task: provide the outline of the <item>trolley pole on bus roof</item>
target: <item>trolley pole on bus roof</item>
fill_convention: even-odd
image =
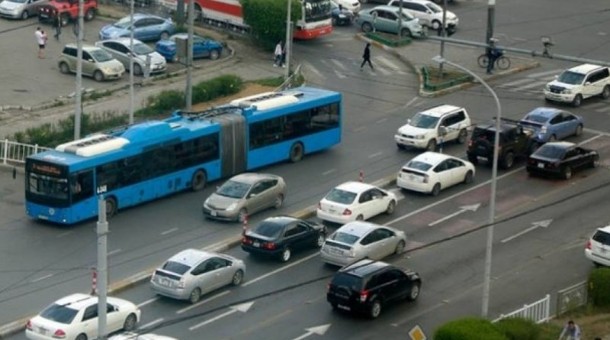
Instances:
[[[108,225],[106,217],[106,204],[103,195],[99,193],[98,198],[98,219],[96,231],[97,235],[97,266],[98,308],[98,339],[105,340],[107,333],[107,252],[107,243]]]

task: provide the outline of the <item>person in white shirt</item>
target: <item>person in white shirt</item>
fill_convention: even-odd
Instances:
[[[282,43],[280,40],[275,47],[274,56],[274,67],[283,66],[282,60],[283,50]]]
[[[575,324],[572,320],[569,320],[567,324],[564,327],[559,337],[559,340],[581,340],[581,331],[579,326]]]
[[[38,58],[44,59],[45,55],[44,54],[47,37],[46,33],[39,27],[37,27],[35,34],[36,39],[38,46]]]

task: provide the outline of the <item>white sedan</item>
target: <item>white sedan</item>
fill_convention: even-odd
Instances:
[[[97,338],[98,334],[98,296],[76,293],[60,299],[48,306],[38,315],[28,321],[26,325],[26,335],[27,339],[43,340],[66,339],[84,340]],[[107,297],[107,332],[112,333],[120,330],[133,331],[140,319],[141,311],[135,304],[119,298]]]
[[[398,200],[395,194],[366,183],[352,181],[344,183],[334,188],[319,202],[317,210],[317,217],[324,221],[326,221],[343,224],[356,220],[366,220],[381,213],[392,214],[394,211]]]
[[[473,164],[469,162],[449,155],[433,152],[426,152],[417,156],[403,166],[397,176],[397,186],[404,189],[432,194],[434,196],[438,195],[441,190],[459,183],[472,183],[475,173],[475,168]]]

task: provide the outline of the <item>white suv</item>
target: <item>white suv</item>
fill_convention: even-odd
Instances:
[[[413,118],[408,120],[407,124],[399,128],[394,138],[397,144],[398,148],[403,149],[409,146],[417,148],[424,148],[430,151],[435,151],[437,146],[442,143],[454,140],[461,144],[466,143],[468,134],[467,130],[471,123],[469,116],[465,108],[449,105],[439,105],[415,114]]]
[[[598,228],[586,245],[585,252],[585,256],[593,262],[597,266],[603,265],[604,266],[610,266],[610,225],[604,227]]]
[[[610,98],[610,72],[608,67],[601,66],[590,64],[585,64],[566,70],[553,81],[547,84],[544,89],[545,100],[570,103],[576,107],[580,106],[583,99],[598,95],[604,99]]]
[[[402,0],[402,8],[412,14],[414,17],[419,19],[420,24],[429,27],[434,30],[439,30],[443,21],[443,8],[433,2],[426,0]],[[446,11],[446,28],[453,30],[458,26],[459,20],[457,16],[452,11]],[[389,0],[388,6],[400,7],[401,0]]]

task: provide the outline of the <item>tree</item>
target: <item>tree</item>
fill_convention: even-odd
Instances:
[[[271,50],[276,45],[278,41],[284,41],[286,37],[286,21],[288,0],[241,0],[243,16],[244,21],[250,26],[252,36],[264,47]],[[291,19],[294,28],[294,23],[301,18],[301,2],[298,0],[291,0]]]

